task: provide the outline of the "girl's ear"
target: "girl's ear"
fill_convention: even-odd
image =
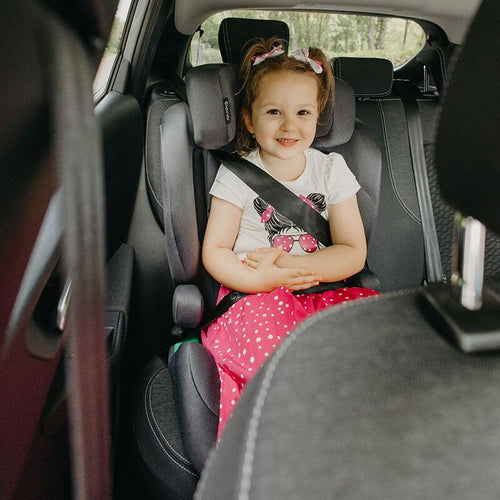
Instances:
[[[243,113],[243,117],[244,123],[249,133],[252,134],[254,133],[254,130],[252,125],[250,116],[246,113],[247,112]]]

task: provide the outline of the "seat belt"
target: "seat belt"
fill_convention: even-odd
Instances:
[[[408,131],[410,151],[420,213],[422,226],[426,264],[427,283],[443,281],[443,275],[439,245],[435,223],[429,186],[423,141],[422,127],[419,108],[414,93],[413,84],[405,81],[394,81],[393,88],[401,99],[405,110]]]
[[[47,88],[50,92],[50,118],[52,123],[54,155],[62,188],[64,237],[63,242],[63,257],[66,276],[72,283],[72,297],[68,313],[65,333],[67,337],[66,354],[67,381],[71,438],[74,498],[79,499],[111,499],[109,386],[109,378],[104,321],[104,206],[101,147],[92,97],[92,75],[88,58],[80,40],[54,16],[47,14],[36,31],[44,48]]]
[[[282,184],[266,172],[251,162],[236,155],[219,150],[212,152],[215,157],[267,202],[280,212],[313,236],[325,246],[332,245],[329,222],[315,210]]]

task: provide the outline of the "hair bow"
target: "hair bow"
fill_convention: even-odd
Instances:
[[[298,49],[292,52],[292,56],[296,59],[306,62],[311,66],[315,73],[320,74],[323,70],[321,61],[314,60],[309,58],[309,49]]]
[[[269,221],[275,209],[274,208],[272,205],[269,205],[263,213],[261,217],[261,222],[264,223]]]
[[[255,66],[261,63],[266,60],[266,59],[275,57],[280,55],[284,53],[285,52],[281,44],[272,49],[272,50],[266,53],[252,57],[253,62],[252,66]]]

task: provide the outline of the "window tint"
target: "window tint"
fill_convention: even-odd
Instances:
[[[290,46],[292,50],[300,47],[317,46],[323,50],[329,58],[342,56],[365,57],[379,57],[391,60],[396,67],[407,61],[421,49],[425,41],[425,34],[422,28],[414,21],[396,18],[361,15],[266,11],[227,11],[213,16],[202,25],[200,33],[195,36],[191,45],[191,65],[197,65],[221,61],[217,38],[219,26],[222,19],[228,17],[235,17],[265,19],[278,19],[287,23],[290,29]]]
[[[93,90],[94,98],[100,97],[103,93],[109,80],[114,64],[119,53],[126,20],[131,6],[132,0],[120,0],[117,10],[115,18],[107,44],[93,83]]]

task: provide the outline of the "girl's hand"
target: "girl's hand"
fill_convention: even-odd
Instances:
[[[260,291],[270,291],[283,285],[293,291],[298,290],[303,290],[319,284],[321,277],[317,275],[311,270],[302,268],[281,268],[276,265],[276,261],[282,253],[282,249],[278,248],[267,248],[259,250],[256,254],[254,259],[251,258],[246,265],[255,272],[254,276],[256,289]]]
[[[259,268],[260,266],[270,255],[275,257],[273,260],[274,264],[279,266],[278,260],[283,254],[282,246],[277,248],[271,247],[266,247],[260,248],[252,252],[248,252],[244,260],[245,265],[250,268],[255,270]]]

